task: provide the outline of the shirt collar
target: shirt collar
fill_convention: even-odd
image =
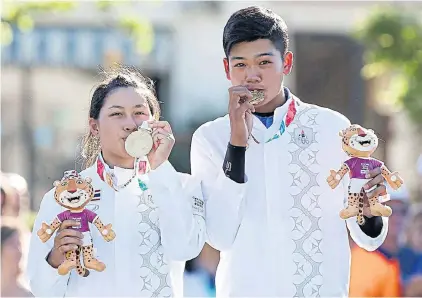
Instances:
[[[134,168],[128,169],[115,166],[112,168],[111,169],[108,165],[104,160],[101,151],[98,156],[99,160],[100,159],[104,166],[106,172],[107,171],[109,173],[114,175],[117,179],[117,181],[124,181],[130,179],[133,174]]]
[[[283,118],[286,114],[288,110],[289,106],[293,99],[292,93],[290,91],[287,87],[283,87],[284,92],[286,101],[280,106],[275,109],[274,113],[272,126],[276,125],[276,126],[280,124]],[[254,121],[253,128],[260,130],[267,129],[262,122],[258,119],[256,119],[258,121]],[[255,115],[254,115],[257,118],[259,117]]]

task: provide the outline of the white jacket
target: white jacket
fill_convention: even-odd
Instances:
[[[90,226],[97,259],[105,263],[106,268],[102,273],[91,270],[88,277],[80,277],[73,269],[67,276],[62,276],[44,260],[53,246],[54,235],[47,243],[42,243],[36,234],[43,221],[50,224],[57,214],[64,210],[54,199],[54,189],[48,192],[43,199],[35,223],[31,240],[28,269],[28,276],[32,292],[36,296],[76,297],[87,296],[106,297],[110,296],[175,297],[183,297],[183,276],[185,261],[195,258],[201,251],[205,242],[204,209],[195,205],[202,197],[200,184],[190,175],[177,173],[167,160],[155,170],[141,177],[150,189],[143,193],[135,180],[120,192],[116,192],[99,178],[95,165],[81,172],[82,177],[91,177],[94,189],[102,191],[100,200],[91,202],[87,207],[97,213],[104,224],[111,223],[117,237],[111,242],[106,242],[94,225]],[[113,171],[117,178],[117,184],[122,184],[130,179],[133,170],[114,167]]]
[[[202,125],[194,134],[191,151],[192,174],[202,177],[206,207],[206,223],[209,244],[222,252],[216,278],[217,297],[238,296],[248,297],[259,296],[296,297],[311,296],[348,296],[350,263],[350,252],[346,225],[339,215],[340,210],[346,206],[347,178],[333,191],[326,182],[331,169],[338,170],[347,156],[342,150],[339,132],[351,124],[343,115],[331,110],[297,101],[297,113],[292,123],[280,138],[263,144],[276,133],[292,99],[291,95],[287,102],[275,111],[273,125],[268,129],[254,116],[252,135],[261,143],[256,143],[251,139],[246,154],[246,184],[237,184],[224,177],[222,166],[230,136],[230,127],[228,115]],[[374,239],[363,233],[353,217],[346,221],[352,239],[360,246],[371,251],[379,247],[385,239],[388,227],[387,219],[383,218],[384,227],[380,236]],[[227,189],[222,189],[223,183]]]

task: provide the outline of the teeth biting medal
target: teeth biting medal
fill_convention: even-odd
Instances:
[[[147,122],[143,122],[138,128],[138,130],[131,133],[127,138],[125,142],[125,149],[129,155],[135,158],[139,158],[147,155],[151,150],[153,146],[153,139],[151,134],[152,130],[149,127]]]

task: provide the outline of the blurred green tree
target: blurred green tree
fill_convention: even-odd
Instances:
[[[68,12],[74,9],[79,5],[79,1],[2,1],[3,8],[1,15],[1,42],[2,46],[6,46],[13,41],[13,34],[12,27],[15,26],[22,32],[28,32],[32,30],[34,26],[34,16],[43,13],[63,13]],[[153,27],[150,21],[136,16],[125,15],[119,17],[116,25],[125,31],[135,42],[137,50],[143,54],[148,54],[152,51],[154,43],[154,34]],[[98,10],[106,12],[120,5],[131,5],[133,1],[97,1],[94,2]]]
[[[380,7],[374,10],[372,14],[359,26],[354,35],[365,47],[365,65],[362,71],[363,76],[368,79],[388,74],[390,78],[388,92],[390,92],[387,100],[392,100],[394,105],[406,110],[415,124],[422,125],[422,29],[421,18],[415,13],[389,6],[390,7]]]

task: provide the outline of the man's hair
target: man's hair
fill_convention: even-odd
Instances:
[[[266,39],[270,40],[283,56],[287,52],[288,48],[289,40],[287,25],[281,17],[269,9],[264,8],[257,6],[252,6],[237,11],[231,15],[224,28],[223,37],[223,47],[227,58],[233,46],[242,42],[251,42],[260,39]]]

